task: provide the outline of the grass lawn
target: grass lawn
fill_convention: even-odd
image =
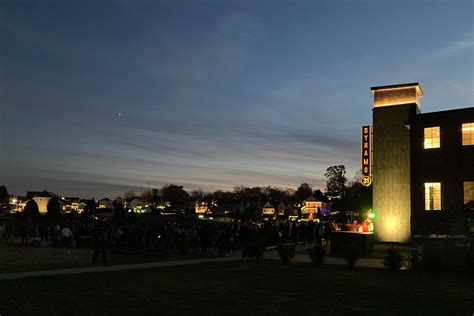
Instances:
[[[5,272],[15,272],[54,269],[92,266],[91,262],[93,253],[93,249],[81,249],[73,248],[69,249],[63,248],[44,248],[24,247],[0,245],[0,273]],[[146,257],[139,253],[130,253],[127,255],[113,253],[108,257],[108,265],[150,262],[155,262],[163,260],[172,260],[196,258],[186,254],[171,254],[166,258],[151,255]],[[97,265],[101,265],[101,259],[99,256]]]
[[[92,258],[92,249],[64,248],[41,248],[0,245],[0,273],[5,272],[15,272],[54,269],[92,266],[91,262]],[[147,256],[143,256],[141,252],[134,253],[130,251],[127,256],[119,253],[113,253],[109,256],[108,261],[109,265],[136,263],[151,262],[166,260],[175,260],[197,258],[197,255],[173,253],[166,257],[153,255]],[[384,244],[376,244],[374,248],[374,254],[369,257],[374,258],[384,258],[386,254],[386,249],[391,246]],[[400,247],[406,261],[408,257],[408,247]],[[307,256],[307,249],[300,249],[296,251]],[[325,245],[325,250],[329,253],[329,246]],[[102,263],[99,257],[98,264]]]
[[[227,263],[212,263],[156,269],[31,278],[11,281],[0,281],[0,312],[1,316],[16,315],[92,315],[173,314],[262,314],[283,315],[287,314],[310,315],[337,315],[341,314],[360,315],[411,315],[415,314],[432,315],[472,315],[474,311],[474,280],[463,274],[449,274],[425,275],[421,278],[406,272],[392,274],[382,270],[350,270],[345,267],[324,266],[319,268],[306,264],[293,264],[287,266],[275,261],[240,261]]]

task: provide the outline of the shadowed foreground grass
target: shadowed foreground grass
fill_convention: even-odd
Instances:
[[[463,274],[426,275],[421,279],[414,275],[406,273],[391,274],[380,270],[349,270],[345,267],[334,267],[326,266],[319,268],[303,264],[283,265],[278,262],[243,262],[203,264],[156,269],[32,278],[9,281],[0,281],[0,312],[1,316],[16,315],[96,315],[167,314],[309,314],[394,315],[398,314],[451,315],[457,314],[470,315],[474,314],[474,280]]]

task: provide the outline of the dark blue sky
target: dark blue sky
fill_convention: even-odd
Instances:
[[[204,190],[229,189],[236,185],[270,185],[295,188],[303,181],[324,189],[326,167],[336,164],[345,164],[350,180],[359,168],[360,126],[371,123],[371,86],[419,81],[425,93],[422,103],[423,112],[474,106],[474,22],[472,1],[161,1],[5,1],[0,2],[1,65],[0,72],[0,115],[1,157],[0,184],[5,184],[11,193],[24,194],[26,190],[49,190],[59,194],[89,197],[117,196],[128,190],[140,190],[169,183],[180,184],[189,190],[200,188]]]

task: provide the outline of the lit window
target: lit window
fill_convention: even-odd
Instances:
[[[464,201],[464,209],[467,210],[474,210],[474,181],[468,181],[470,182],[465,182],[463,183]]]
[[[462,145],[474,145],[474,123],[465,123],[463,124],[462,125]]]
[[[437,126],[436,127],[432,127],[424,128],[424,149],[439,148],[440,148],[440,128],[441,127]]]
[[[425,210],[430,211],[442,210],[441,209],[441,183],[437,182],[438,183],[425,183]]]

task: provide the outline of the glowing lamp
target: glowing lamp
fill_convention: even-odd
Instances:
[[[369,211],[367,215],[370,220],[371,220],[375,219],[376,215],[376,214],[371,211]]]

